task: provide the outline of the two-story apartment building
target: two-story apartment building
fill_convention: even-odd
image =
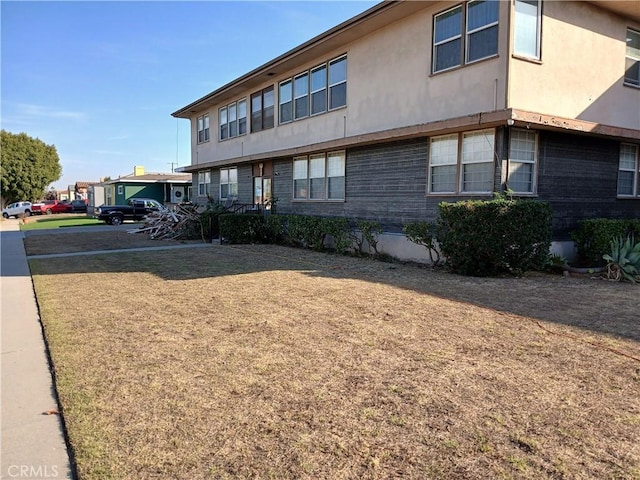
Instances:
[[[193,174],[194,201],[205,202],[207,198],[260,204],[276,196],[278,213],[297,213],[378,220],[390,234],[399,233],[404,222],[436,219],[438,202],[472,198],[491,198],[495,191],[511,190],[516,196],[548,200],[554,208],[554,236],[564,240],[580,219],[595,217],[640,217],[640,3],[622,1],[576,1],[511,0],[507,1],[454,1],[383,2],[174,112],[172,116],[191,120],[192,164],[182,170]]]

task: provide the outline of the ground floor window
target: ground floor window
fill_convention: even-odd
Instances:
[[[238,182],[237,167],[231,168],[225,168],[220,170],[220,199],[237,198],[238,194]]]
[[[293,200],[345,200],[345,171],[346,155],[345,151],[331,152],[295,157],[293,165]]]
[[[476,194],[492,193],[494,186],[494,151],[495,133],[493,129],[482,130],[438,136],[430,138],[429,155],[429,194],[453,194],[457,193]]]
[[[211,179],[211,175],[210,171],[203,171],[198,173],[198,196],[209,196],[209,191]]]
[[[509,154],[509,165],[507,183],[507,188],[515,193],[524,194],[532,194],[535,190],[535,172],[537,152],[537,136],[535,132],[527,130],[512,129],[510,133]]]
[[[640,163],[638,157],[638,145],[622,143],[620,147],[619,167],[618,176],[618,185],[617,192],[619,196],[630,197],[640,197]]]

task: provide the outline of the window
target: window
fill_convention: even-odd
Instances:
[[[327,68],[325,64],[321,66],[317,67],[311,71],[311,115],[321,113],[327,111]]]
[[[628,28],[626,38],[626,57],[625,70],[624,83],[636,86],[640,86],[640,32]]]
[[[640,196],[640,167],[638,157],[638,145],[626,144],[621,144],[620,151],[618,179],[618,185],[617,192],[619,196]]]
[[[279,119],[280,123],[286,123],[292,121],[292,80],[287,80],[280,83],[279,92]]]
[[[329,62],[329,108],[330,110],[346,106],[347,86],[347,57],[345,56]]]
[[[430,170],[429,174],[430,178],[429,192],[433,193],[456,193],[457,166],[458,148],[458,134],[454,134],[438,137],[434,137],[430,143]]]
[[[475,1],[467,3],[467,29],[466,60],[468,63],[492,56],[498,54],[498,26],[499,4],[497,1]]]
[[[209,196],[209,187],[211,180],[211,175],[210,171],[202,171],[198,173],[198,196]]]
[[[299,119],[308,116],[309,112],[309,102],[308,95],[309,91],[308,78],[309,76],[307,72],[294,77],[294,119]]]
[[[507,187],[515,193],[528,194],[534,193],[535,185],[536,143],[536,133],[531,131],[525,130],[512,129],[510,135],[509,158],[509,166],[507,182]]]
[[[209,141],[209,115],[208,114],[198,117],[197,122],[197,127],[198,143],[203,143]]]
[[[316,154],[308,156],[295,157],[293,167],[293,194],[295,200],[345,200],[345,151],[337,151],[324,154]]]
[[[515,0],[515,29],[514,52],[515,54],[531,58],[540,59],[540,26],[541,28],[540,4],[540,0]]]
[[[346,106],[347,84],[347,57],[343,56],[317,66],[308,71],[302,72],[289,79],[279,82],[279,120],[281,124],[319,114],[338,108]]]
[[[219,126],[220,130],[219,139],[223,140],[241,135],[246,134],[246,118],[247,114],[246,103],[246,99],[242,99],[219,109]]]
[[[494,129],[485,130],[446,135],[431,138],[429,149],[429,189],[430,194],[451,194],[460,193],[479,194],[492,193],[494,185]]]
[[[123,185],[118,185],[117,188],[117,194],[119,195],[123,195],[124,193],[124,189]]]
[[[269,86],[261,91],[251,95],[251,132],[257,132],[274,127],[274,86]]]
[[[494,0],[486,1],[471,1],[466,4],[466,10],[460,5],[435,16],[433,31],[433,63],[432,68],[434,73],[460,66],[464,59],[465,63],[470,63],[486,58],[497,55],[498,51],[498,31],[499,3]],[[465,36],[461,35],[465,29]],[[463,15],[466,11],[466,19]],[[464,26],[466,22],[466,30]]]
[[[483,130],[483,131],[464,133],[462,144],[462,192],[471,193],[487,193],[493,191],[494,178],[494,162],[493,158],[494,148],[494,135],[493,130]]]
[[[220,169],[220,199],[237,198],[238,192],[238,183],[237,168],[229,168],[225,169]]]

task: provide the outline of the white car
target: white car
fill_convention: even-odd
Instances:
[[[4,218],[8,218],[12,216],[18,217],[18,215],[23,214],[26,216],[30,216],[32,212],[32,203],[25,201],[15,202],[9,205],[4,209],[2,211],[2,215]]]

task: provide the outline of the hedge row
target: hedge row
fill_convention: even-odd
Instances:
[[[466,275],[481,276],[489,276],[501,274],[520,274],[531,269],[542,269],[547,262],[551,241],[552,209],[548,203],[534,200],[519,200],[498,199],[489,201],[464,201],[453,203],[439,203],[440,216],[436,234],[441,251],[446,258],[448,267],[454,272]]]
[[[636,238],[640,238],[640,219],[624,220],[620,220],[601,218],[596,219],[590,219],[581,221],[577,230],[571,234],[571,238],[575,243],[577,250],[579,261],[594,266],[606,264],[601,257],[610,251],[610,242],[614,239],[620,236],[625,237],[632,235]]]
[[[219,216],[220,238],[223,243],[237,244],[250,243],[273,243],[297,246],[322,251],[331,248],[339,253],[344,253],[352,247],[351,226],[346,218],[317,217],[301,215],[270,215],[266,218],[258,214],[223,214]]]

